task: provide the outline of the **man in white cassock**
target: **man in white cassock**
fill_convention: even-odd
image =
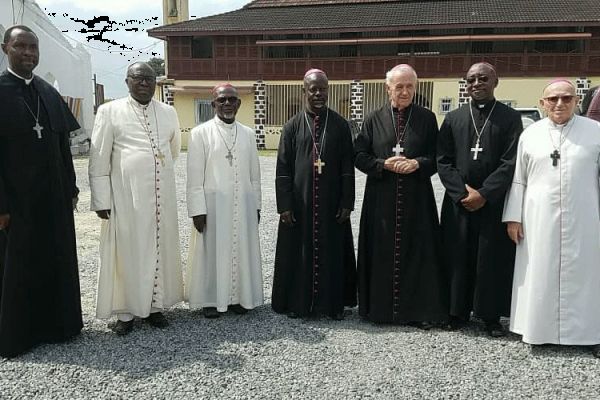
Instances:
[[[557,80],[546,86],[540,104],[549,116],[528,127],[520,136],[514,179],[506,199],[503,216],[510,237],[517,245],[513,285],[510,330],[521,335],[524,342],[532,344],[589,345],[600,345],[600,194],[599,180],[600,156],[600,123],[574,114],[578,99],[573,84],[565,80]]]
[[[193,220],[194,227],[191,233],[185,296],[192,309],[202,308],[206,318],[214,318],[229,309],[238,314],[244,314],[249,310],[263,304],[263,286],[258,226],[261,205],[260,167],[254,131],[234,120],[241,103],[236,88],[229,84],[220,84],[214,88],[212,105],[215,111],[215,117],[193,129],[188,146],[187,173],[187,196],[188,214]]]
[[[140,317],[155,327],[164,327],[169,324],[161,311],[183,300],[183,281],[181,268],[174,169],[174,161],[179,154],[181,141],[178,119],[174,108],[152,99],[156,84],[155,73],[147,63],[134,63],[128,69],[126,81],[130,96],[104,104],[98,110],[92,135],[89,165],[91,208],[102,220],[100,243],[100,265],[97,300],[97,318],[108,318],[116,313],[118,320],[112,329],[121,336],[131,331],[134,317]]]

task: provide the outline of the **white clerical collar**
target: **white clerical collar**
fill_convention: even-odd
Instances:
[[[33,73],[32,72],[32,77],[28,79],[22,77],[16,73],[8,66],[7,69],[11,74],[20,79],[25,81],[25,84],[28,85],[31,83],[34,77]]]
[[[562,129],[568,125],[575,120],[576,115],[573,115],[567,122],[562,124],[558,124],[554,122],[550,119],[548,118],[549,123],[551,127],[558,129]]]
[[[216,123],[224,128],[232,130],[235,125],[236,123],[235,119],[231,124],[227,123],[219,118],[218,115],[215,115],[215,117]]]
[[[129,100],[132,105],[136,107],[141,109],[145,109],[149,107],[153,101],[152,98],[148,104],[142,104],[140,103],[130,95],[128,96]]]

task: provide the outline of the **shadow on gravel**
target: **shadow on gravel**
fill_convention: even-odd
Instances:
[[[543,345],[530,345],[531,352],[531,356],[535,358],[566,358],[570,359],[582,357],[588,357],[594,359],[592,352],[592,346],[578,346],[556,345],[547,344]]]
[[[154,328],[137,319],[133,331],[127,336],[119,337],[109,330],[103,321],[87,321],[81,336],[66,344],[38,347],[22,361],[44,364],[64,364],[120,373],[132,378],[142,378],[152,376],[168,370],[184,368],[190,364],[204,364],[208,367],[229,372],[239,371],[255,355],[259,354],[260,347],[267,342],[282,340],[310,344],[315,344],[325,339],[325,333],[299,320],[292,321],[285,317],[273,313],[269,305],[264,305],[242,316],[229,312],[219,318],[210,320],[203,317],[201,312],[180,308],[176,308],[164,314],[170,322],[170,326],[162,330]]]

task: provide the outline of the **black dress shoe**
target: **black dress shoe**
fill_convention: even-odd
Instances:
[[[332,319],[337,321],[341,321],[344,320],[345,316],[344,311],[337,313],[331,316]]]
[[[410,325],[422,330],[430,330],[433,326],[434,325],[427,321],[417,321],[410,324]]]
[[[212,319],[217,318],[221,316],[221,312],[220,314],[215,307],[206,307],[204,308],[203,309],[203,313],[206,319],[207,318]]]
[[[299,317],[299,316],[296,312],[290,311],[292,312],[288,312],[287,315],[288,318],[295,319]]]
[[[131,332],[133,328],[133,324],[135,322],[132,320],[128,321],[124,321],[118,320],[111,328],[114,333],[120,336],[124,336]]]
[[[235,313],[241,315],[246,314],[249,310],[245,308],[239,304],[233,304],[235,305],[230,305],[229,308],[231,310]]]
[[[485,329],[489,336],[496,338],[498,337],[502,337],[506,335],[506,331],[502,325],[497,321],[488,321],[486,322],[485,323]]]
[[[448,322],[441,327],[445,330],[450,331],[454,331],[462,328],[466,325],[466,321],[460,318],[455,316],[451,316]]]
[[[161,312],[154,312],[156,313],[152,313],[146,318],[144,318],[144,321],[148,322],[151,326],[159,328],[164,328],[168,326],[169,324],[167,320]]]

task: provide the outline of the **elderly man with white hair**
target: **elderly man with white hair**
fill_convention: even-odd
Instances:
[[[447,294],[439,257],[440,235],[437,210],[430,177],[436,172],[435,152],[438,129],[434,113],[412,102],[417,86],[417,74],[411,66],[402,64],[395,67],[387,73],[386,83],[389,100],[384,106],[367,116],[355,143],[355,166],[367,175],[367,180],[361,217],[358,252],[359,306],[360,315],[367,320],[380,323],[412,324],[425,329],[430,327],[432,322],[444,322],[447,318]]]
[[[559,79],[549,84],[545,89],[540,103],[548,117],[535,123],[523,132],[519,141],[514,179],[507,197],[503,216],[510,238],[517,244],[512,299],[510,330],[521,335],[524,342],[532,344],[587,345],[600,345],[600,269],[597,264],[600,257],[600,187],[599,183],[600,137],[600,122],[574,115],[578,100],[574,85],[568,80]],[[596,346],[595,355],[600,355]]]

